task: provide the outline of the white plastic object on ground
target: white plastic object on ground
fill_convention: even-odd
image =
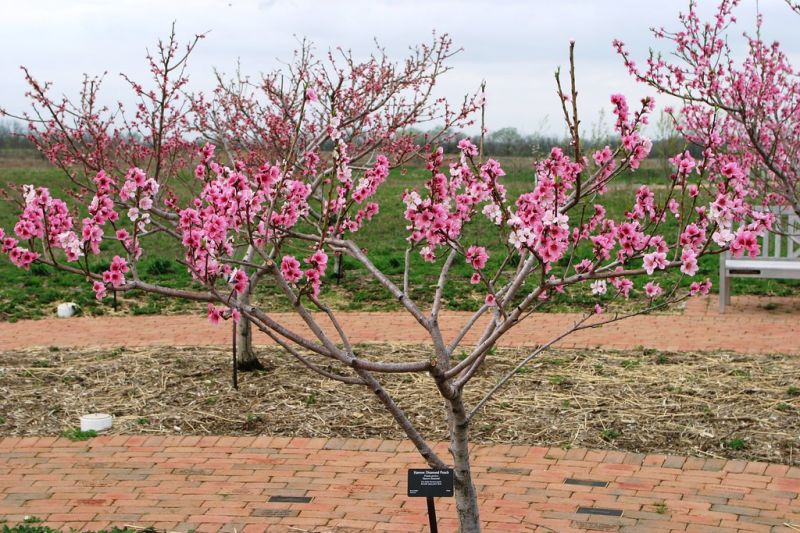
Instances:
[[[80,427],[81,431],[86,431],[93,430],[98,432],[112,428],[113,419],[112,415],[101,413],[94,413],[81,416],[80,419]]]
[[[57,308],[57,316],[60,318],[68,318],[76,315],[79,309],[78,303],[70,302],[66,302],[58,305]]]

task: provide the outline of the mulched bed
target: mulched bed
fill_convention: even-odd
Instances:
[[[800,364],[795,356],[745,356],[726,353],[687,353],[552,349],[530,363],[476,416],[472,429],[473,442],[599,448],[641,452],[746,459],[800,465]],[[312,374],[278,349],[258,350],[268,371],[240,374],[240,390],[231,389],[230,351],[209,348],[30,349],[0,353],[0,435],[54,435],[77,426],[79,414],[103,412],[115,414],[114,434],[166,434],[269,435],[401,439],[405,437],[367,389],[333,382]],[[446,438],[443,406],[427,375],[382,376],[392,394],[426,436],[434,440]],[[467,400],[472,405],[527,352],[522,349],[498,349],[468,389]],[[430,355],[429,347],[412,345],[382,344],[359,346],[360,353],[395,360],[417,360]]]

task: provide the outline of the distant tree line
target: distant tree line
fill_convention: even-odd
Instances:
[[[483,140],[484,153],[489,156],[496,157],[542,157],[553,147],[558,147],[570,154],[571,145],[568,138],[538,133],[530,134],[522,134],[514,127],[506,127],[488,133]],[[650,153],[649,158],[661,159],[674,156],[675,154],[687,149],[696,157],[700,157],[702,150],[697,146],[691,145],[687,146],[684,140],[676,134],[653,139],[653,147]],[[605,146],[619,144],[619,139],[610,136],[602,137],[589,136],[582,141],[584,152],[588,154],[597,149],[601,149]],[[440,143],[446,153],[457,153],[457,143],[462,138],[457,136]],[[480,145],[480,135],[472,135],[470,139],[475,145]],[[418,132],[418,141],[424,142],[425,132]]]
[[[27,149],[34,150],[35,148],[32,142],[26,136],[27,130],[17,122],[13,121],[0,122],[0,150],[23,150]]]
[[[526,134],[521,133],[515,127],[505,127],[488,133],[483,140],[484,154],[494,157],[539,157],[545,155],[545,151],[557,146],[566,151],[570,150],[569,140],[565,137],[540,133]],[[687,148],[696,157],[700,157],[700,149],[695,146],[685,146],[683,140],[662,117],[657,126],[658,138],[654,139],[650,158],[665,159]],[[27,138],[27,128],[15,121],[0,122],[0,151],[35,150],[34,144]],[[609,135],[603,135],[596,127],[582,140],[585,153],[589,152],[620,141]],[[464,136],[456,135],[438,142],[446,153],[457,153],[457,142]],[[427,138],[434,137],[437,132],[433,130],[428,132],[413,129],[406,132],[407,135],[414,135],[420,143],[425,143]],[[471,135],[471,142],[480,146],[480,135]],[[332,149],[332,145],[323,148]]]

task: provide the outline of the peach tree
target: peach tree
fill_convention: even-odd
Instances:
[[[465,402],[464,391],[485,365],[491,364],[493,349],[510,330],[534,319],[534,311],[546,309],[559,294],[588,288],[595,299],[578,320],[565,322],[563,332],[519,361],[518,368],[568,334],[657,309],[709,290],[711,281],[695,279],[699,258],[731,248],[737,253],[758,253],[757,236],[772,226],[772,216],[751,209],[758,192],[737,158],[708,146],[700,160],[685,152],[671,158],[675,169],[655,185],[630,189],[625,212],[614,214],[607,206],[607,194],[621,177],[637,170],[647,156],[652,142],[641,133],[655,102],[647,97],[633,110],[621,94],[611,96],[617,142],[586,154],[581,142],[572,45],[567,88],[556,74],[560,104],[571,139],[569,154],[557,147],[535,164],[527,191],[512,196],[504,183],[505,172],[498,161],[483,158],[478,147],[466,139],[459,142],[456,156],[448,159],[440,148],[429,151],[425,161],[427,176],[424,187],[403,192],[404,220],[397,222],[406,240],[402,274],[389,275],[376,266],[359,242],[359,231],[382,214],[375,194],[390,176],[390,159],[374,153],[364,165],[352,164],[358,152],[343,132],[344,101],[335,93],[321,94],[303,85],[304,113],[311,109],[332,144],[329,173],[313,146],[294,159],[221,161],[216,147],[209,143],[198,148],[192,179],[199,192],[185,201],[164,193],[164,180],[142,167],[96,169],[89,177],[91,192],[69,203],[42,187],[24,186],[20,217],[14,228],[0,234],[2,250],[21,269],[40,262],[84,278],[100,299],[110,291],[138,290],[206,303],[210,323],[247,319],[305,369],[348,386],[367,388],[393,417],[430,467],[454,467],[456,505],[462,532],[480,531],[477,494],[470,466],[470,425],[491,399],[516,373],[508,373],[471,406]],[[389,294],[430,335],[430,355],[415,361],[363,356],[349,339],[347,317],[330,306],[320,289],[329,279],[330,257],[342,253],[361,264],[366,280]],[[449,436],[450,459],[438,455],[384,385],[389,374],[420,373],[429,377],[438,392],[430,405],[442,405],[441,422]],[[138,265],[147,252],[146,236],[159,229],[176,235],[182,246],[183,263],[200,288],[173,289],[148,280]],[[457,262],[469,264],[469,281],[483,291],[483,300],[454,336],[446,337],[441,326],[444,294]],[[255,278],[274,285],[305,326],[301,329],[283,323],[268,307],[238,298],[252,287]],[[424,301],[412,296],[410,272],[423,261],[432,263],[439,272],[435,288]],[[110,241],[123,251],[107,259],[109,268],[97,274],[91,265],[104,255],[102,242]],[[481,223],[492,230],[480,240],[471,229]],[[680,272],[668,282],[661,274],[672,269]],[[302,133],[287,132],[291,145]]]
[[[448,62],[459,52],[448,35],[433,35],[430,42],[413,47],[403,61],[395,62],[379,46],[368,58],[356,59],[351,52],[336,48],[318,59],[311,44],[304,40],[288,64],[255,80],[239,72],[231,81],[218,74],[218,85],[207,95],[190,91],[187,64],[203,35],[198,35],[182,48],[173,29],[168,38],[146,55],[151,79],[137,80],[122,74],[131,91],[133,106],[103,104],[103,77],[84,77],[81,92],[75,99],[54,95],[53,84],[40,82],[23,66],[31,110],[18,116],[0,108],[0,115],[15,117],[29,126],[28,138],[49,162],[62,171],[65,182],[87,205],[94,197],[146,217],[148,230],[137,233],[137,241],[154,234],[180,241],[183,236],[176,230],[178,198],[198,197],[203,182],[192,178],[198,160],[196,156],[197,138],[210,140],[218,147],[217,161],[254,175],[267,160],[295,173],[313,172],[309,195],[320,197],[321,183],[335,172],[330,149],[334,141],[346,145],[350,166],[363,168],[379,149],[386,156],[390,167],[401,165],[448,136],[451,129],[470,125],[476,105],[475,96],[468,96],[456,107],[432,93],[437,83],[452,68]],[[136,167],[154,181],[144,199],[144,210],[133,196],[117,197],[98,196],[103,187],[94,177],[101,171],[111,175],[121,175]],[[241,370],[263,368],[252,349],[250,322],[247,316],[235,325],[237,367]],[[249,272],[247,264],[240,266],[252,282],[236,297],[248,304],[262,271]],[[436,123],[438,131],[419,142],[411,127]],[[256,250],[250,249],[244,256],[252,258]]]
[[[777,41],[769,42],[762,36],[763,18],[758,14],[753,34],[744,33],[737,42],[731,31],[737,21],[735,11],[741,0],[721,0],[712,18],[703,21],[695,1],[689,2],[688,10],[680,15],[678,28],[673,30],[662,28],[653,29],[654,37],[668,46],[669,56],[652,50],[643,66],[638,66],[622,42],[616,41],[615,45],[631,74],[638,80],[662,92],[679,98],[684,107],[673,113],[677,125],[687,139],[704,147],[708,151],[710,163],[720,168],[734,157],[742,171],[750,174],[762,204],[782,207],[800,214],[800,78],[786,50]],[[800,14],[800,8],[796,2],[786,1],[789,7]],[[725,153],[715,163],[712,153]]]

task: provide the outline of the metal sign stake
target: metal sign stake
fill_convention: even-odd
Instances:
[[[438,528],[435,508],[434,501],[434,497],[427,497],[427,506],[429,518],[430,529],[431,533],[438,533]]]

